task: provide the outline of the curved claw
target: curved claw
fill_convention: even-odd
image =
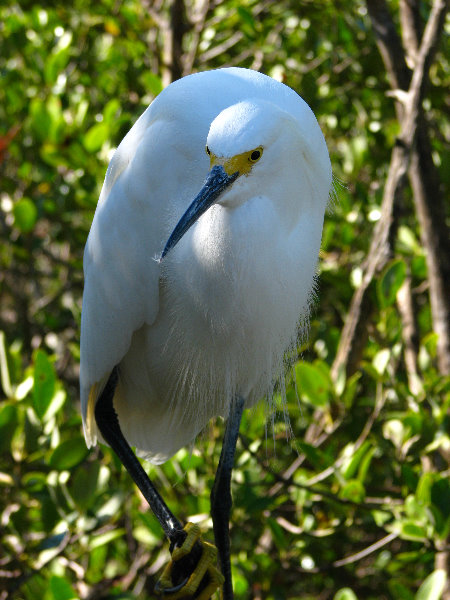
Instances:
[[[216,566],[217,560],[217,550],[215,546],[201,539],[200,527],[192,523],[187,523],[183,530],[188,534],[181,547],[175,547],[172,553],[172,559],[164,570],[162,575],[154,590],[168,600],[178,600],[191,598],[197,600],[209,600],[214,592],[222,586],[224,578]],[[196,543],[201,546],[202,553],[192,573],[188,574],[182,583],[174,585],[172,579],[173,568],[176,563],[191,553]]]

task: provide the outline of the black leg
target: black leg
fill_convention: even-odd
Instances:
[[[230,413],[227,422],[221,454],[211,495],[211,508],[216,546],[218,550],[222,572],[225,578],[223,589],[223,600],[233,600],[232,580],[230,558],[229,520],[232,503],[230,484],[236,446],[244,405],[244,398],[237,397],[233,399],[230,409]]]
[[[95,407],[95,417],[97,425],[104,439],[115,452],[146,499],[155,515],[158,519],[166,535],[173,544],[181,545],[186,535],[181,524],[171,512],[150,480],[126,440],[120,428],[118,418],[113,405],[113,398],[118,379],[118,368],[115,366]]]
[[[119,376],[118,368],[115,366],[95,407],[95,417],[97,425],[104,439],[115,452],[146,499],[150,507],[159,521],[170,542],[170,552],[176,547],[182,547],[187,535],[178,519],[171,512],[145,472],[122,433],[116,412],[113,405],[113,399]],[[201,544],[197,542],[189,553],[174,564],[172,570],[172,581],[174,586],[171,590],[166,588],[166,593],[182,589],[197,566],[203,551]],[[201,591],[203,585],[208,583],[207,575],[200,584],[199,591]]]

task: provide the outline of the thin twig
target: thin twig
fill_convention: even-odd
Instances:
[[[334,567],[339,567],[347,565],[358,561],[388,544],[398,537],[400,533],[392,532],[383,538],[359,552],[342,559],[333,562],[332,565]]]
[[[258,453],[251,450],[250,445],[244,436],[240,434],[241,441],[244,447],[265,471],[269,473],[284,486],[290,486],[302,489],[325,499],[330,500],[339,504],[350,506],[364,510],[371,510],[376,509],[390,514],[393,512],[388,508],[383,508],[378,504],[371,504],[367,502],[362,503],[353,501],[346,498],[342,498],[335,494],[312,486],[310,482],[311,480],[304,484],[293,480],[291,476],[287,481],[283,476],[270,469],[267,465],[260,457]],[[332,474],[335,470],[333,466],[330,474]]]

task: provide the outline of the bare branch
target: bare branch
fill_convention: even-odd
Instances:
[[[205,27],[205,23],[211,6],[211,0],[204,0],[202,5],[197,14],[190,16],[189,20],[193,25],[193,36],[188,50],[184,58],[183,75],[187,75],[191,73],[197,55],[201,37],[201,35]]]
[[[393,532],[369,546],[363,550],[355,554],[339,560],[335,561],[332,563],[334,567],[340,567],[358,561],[388,544],[398,537],[399,533]]]
[[[397,294],[397,304],[402,322],[402,332],[404,343],[404,357],[409,387],[413,394],[418,395],[422,390],[422,386],[418,371],[418,351],[419,341],[416,320],[414,312],[411,289],[411,277],[408,275],[404,283]]]
[[[363,324],[362,317],[366,312],[363,308],[367,301],[367,291],[376,273],[380,271],[386,263],[390,252],[390,241],[394,217],[394,202],[403,189],[415,143],[422,99],[427,79],[426,75],[442,30],[447,4],[445,0],[435,0],[425,30],[418,53],[408,92],[400,96],[403,107],[399,115],[401,131],[392,152],[389,170],[384,190],[380,218],[375,228],[367,257],[362,267],[363,273],[361,285],[356,291],[352,299],[347,319],[344,325],[338,350],[331,371],[332,376],[335,380],[343,369],[349,375],[352,371],[351,367],[354,363],[354,350]],[[390,40],[394,48],[398,48],[398,37],[393,36],[389,26],[379,22],[380,15],[386,15],[387,8],[384,0],[367,0],[369,12],[374,15],[376,34],[382,36],[379,47],[392,78],[396,80],[405,76],[403,68],[404,56],[394,57],[392,48],[387,46],[386,39]],[[386,18],[391,22],[389,13]]]
[[[402,39],[406,55],[406,61],[410,69],[413,69],[416,62],[420,41],[423,31],[423,26],[420,17],[420,4],[419,0],[400,0],[399,7]]]
[[[236,30],[232,35],[228,37],[219,44],[210,48],[201,55],[199,60],[203,64],[215,58],[228,50],[242,40],[244,36],[242,32]]]
[[[425,251],[428,272],[429,292],[434,332],[438,333],[437,350],[437,360],[440,373],[444,375],[450,373],[450,243],[442,194],[439,183],[438,173],[431,156],[431,146],[428,131],[423,116],[419,123],[417,143],[411,159],[409,174],[413,195],[414,204],[420,227],[421,243]]]
[[[366,0],[368,10],[376,37],[379,50],[385,64],[392,88],[407,89],[409,84],[410,74],[404,58],[404,52],[392,18],[385,0]]]

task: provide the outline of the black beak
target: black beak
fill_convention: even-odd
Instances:
[[[221,193],[237,179],[239,172],[228,175],[225,171],[222,165],[215,165],[208,174],[202,188],[189,207],[181,218],[168,239],[161,255],[160,260],[162,260],[165,256],[180,240],[188,230],[214,203]]]

